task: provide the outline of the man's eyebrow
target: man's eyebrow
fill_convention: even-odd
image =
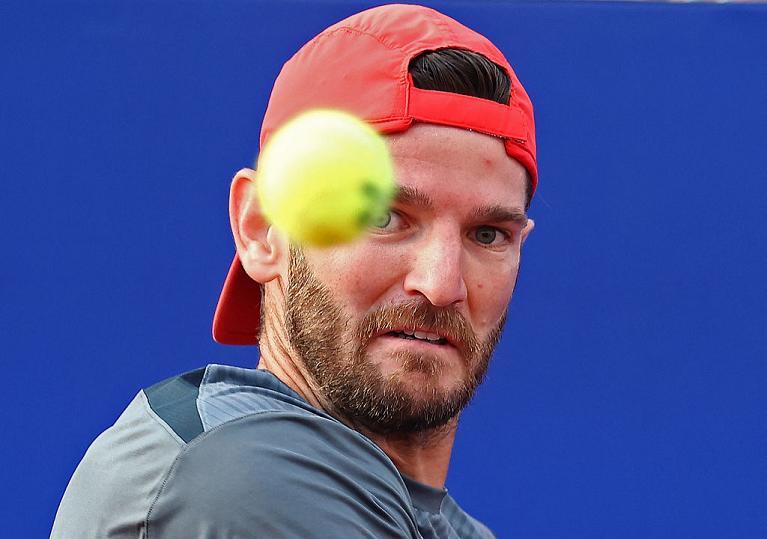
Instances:
[[[471,213],[472,220],[495,223],[506,222],[513,222],[523,226],[527,224],[528,218],[524,210],[516,208],[512,208],[499,205],[489,205],[473,209]],[[428,194],[416,188],[408,186],[399,186],[395,196],[395,201],[400,204],[413,206],[417,206],[427,209],[433,208],[433,200]]]
[[[472,211],[472,218],[479,221],[495,223],[506,222],[513,222],[523,226],[527,225],[528,217],[524,210],[516,208],[511,208],[499,205],[491,205],[478,208]]]
[[[433,207],[433,202],[430,196],[426,193],[416,188],[405,186],[398,186],[395,196],[395,200],[396,202],[404,205],[417,206],[429,209]]]

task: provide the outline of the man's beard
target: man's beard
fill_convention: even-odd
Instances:
[[[300,250],[291,247],[288,290],[286,300],[286,323],[289,340],[318,386],[321,393],[343,417],[377,434],[410,434],[433,430],[444,425],[466,406],[485,377],[492,352],[499,340],[506,317],[506,310],[497,326],[480,342],[462,315],[454,307],[436,307],[423,297],[399,304],[380,307],[367,315],[354,327],[327,289],[313,274]],[[387,377],[382,374],[378,365],[372,363],[365,349],[373,337],[392,329],[425,328],[455,342],[462,357],[464,377],[451,388],[437,387],[444,360],[427,353],[397,352],[395,358],[402,367]],[[421,373],[428,380],[417,388],[410,387],[406,378],[410,373]]]

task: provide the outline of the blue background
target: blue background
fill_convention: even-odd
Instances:
[[[502,537],[545,538],[767,537],[767,397],[767,283],[767,162],[764,131],[767,120],[767,5],[427,2],[492,38],[510,59],[536,105],[541,183],[530,213],[538,224],[527,246],[506,332],[486,383],[463,420],[447,485],[456,498]],[[210,320],[233,250],[227,219],[228,184],[235,171],[252,163],[268,93],[280,66],[300,45],[326,26],[373,3],[220,1],[7,3],[0,4],[0,197],[2,254],[0,320],[4,372],[0,480],[3,486],[3,537],[45,537],[70,474],[94,437],[112,423],[140,387],[210,362],[255,366],[257,349],[218,346],[210,338]]]

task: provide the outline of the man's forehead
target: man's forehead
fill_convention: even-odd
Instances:
[[[498,167],[506,169],[510,174],[524,168],[506,153],[503,139],[461,128],[426,124],[417,124],[404,132],[386,136],[391,153],[396,165],[398,161],[427,161],[448,163],[458,166],[473,167],[479,165],[486,170]]]
[[[425,178],[444,180],[446,186],[458,182],[471,191],[472,196],[486,193],[488,197],[501,197],[505,205],[524,207],[527,177],[526,169],[506,153],[503,140],[487,135],[459,128],[427,124],[416,124],[405,132],[386,136],[394,164],[398,184],[407,185]],[[428,187],[420,190],[428,192]]]

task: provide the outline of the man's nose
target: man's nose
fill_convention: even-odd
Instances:
[[[409,294],[420,294],[424,296],[435,306],[446,306],[459,303],[467,299],[467,289],[464,276],[463,247],[460,237],[456,234],[443,233],[439,235],[434,235],[413,246],[412,261],[404,283],[405,291]]]

